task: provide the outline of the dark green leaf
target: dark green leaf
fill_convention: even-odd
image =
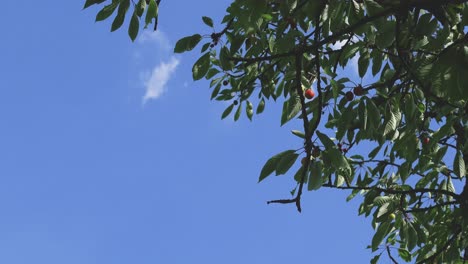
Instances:
[[[213,26],[213,21],[210,17],[204,16],[203,15],[202,19],[204,23],[210,27],[212,27],[213,29],[214,24]]]
[[[381,255],[382,254],[380,254],[375,256],[371,259],[370,263],[373,264],[377,264]]]
[[[135,11],[138,17],[141,17],[143,14],[145,10],[147,5],[146,0],[139,0],[138,4],[135,7]]]
[[[105,6],[104,8],[100,10],[96,16],[95,22],[96,21],[101,21],[106,19],[114,12],[118,5],[118,3],[114,3],[114,2],[110,4]]]
[[[316,133],[322,143],[325,147],[326,149],[330,149],[335,147],[335,143],[325,134],[324,134],[317,130]]]
[[[129,35],[132,41],[134,41],[136,38],[138,34],[139,28],[139,19],[136,13],[136,10],[135,10],[132,16],[129,27],[128,32]]]
[[[198,59],[193,66],[192,71],[194,81],[195,80],[199,80],[203,78],[207,73],[209,69],[210,65],[210,54],[211,53],[207,52]]]
[[[368,52],[363,52],[365,53],[361,54],[358,60],[358,67],[359,75],[362,79],[363,78],[367,71],[369,66],[370,56]]]
[[[404,261],[409,262],[412,260],[412,257],[409,251],[405,249],[400,248],[399,250],[398,248],[398,253],[399,255]]]
[[[284,102],[281,120],[281,125],[283,125],[289,121],[296,116],[301,110],[301,105],[299,96],[295,95],[291,95],[293,96],[288,100]]]
[[[457,152],[455,156],[454,162],[453,165],[454,171],[459,178],[462,178],[466,176],[466,165],[463,159],[463,155],[459,152]]]
[[[226,108],[222,114],[221,120],[222,119],[223,119],[227,117],[232,111],[234,106],[234,104],[231,104],[230,106]]]
[[[373,252],[376,251],[383,240],[388,234],[388,233],[390,230],[390,222],[382,222],[378,227],[375,234],[372,239],[372,243],[371,247]]]
[[[252,121],[253,113],[253,106],[251,102],[249,101],[247,101],[246,112],[246,114],[250,121]]]
[[[147,12],[145,18],[145,29],[152,21],[152,20],[157,18],[158,14],[158,10],[159,8],[155,0],[149,0],[149,2]]]
[[[288,155],[289,155],[296,152],[293,150],[289,150],[282,152],[272,157],[266,162],[261,171],[259,179],[259,183],[261,181],[273,173],[276,169],[278,164],[283,156]]]
[[[122,0],[120,3],[117,14],[111,26],[111,32],[112,32],[118,29],[122,26],[125,19],[126,13],[130,5],[130,0]]]
[[[225,46],[221,48],[219,59],[221,68],[225,71],[229,71],[230,70],[234,67],[234,63],[230,60],[230,53],[229,49]]]
[[[200,34],[194,34],[194,35],[182,38],[176,44],[174,50],[175,53],[181,53],[192,50],[201,40],[202,38]]]
[[[234,116],[234,121],[237,121],[240,117],[242,109],[242,103],[239,103],[239,105]]]
[[[322,185],[322,178],[323,162],[321,161],[313,161],[312,165],[311,166],[309,177],[308,188],[309,191],[319,189]]]
[[[262,98],[260,102],[257,107],[256,114],[260,114],[264,111],[265,105],[265,100]]]
[[[292,166],[295,162],[298,156],[299,155],[292,151],[290,151],[281,156],[281,157],[276,168],[276,175],[282,175],[286,173]]]
[[[417,233],[415,229],[411,223],[408,223],[408,229],[407,246],[409,251],[412,251],[415,247],[416,246],[418,241],[418,237]]]
[[[85,4],[83,8],[84,9],[88,8],[90,6],[95,4],[99,4],[104,2],[107,0],[86,0]]]

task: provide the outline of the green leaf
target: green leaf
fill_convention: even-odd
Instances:
[[[408,250],[402,248],[398,249],[398,251],[399,256],[405,261],[408,262],[410,262],[412,259],[411,253]]]
[[[222,114],[221,120],[222,119],[223,119],[227,117],[232,111],[234,106],[234,104],[231,104],[230,106],[226,108]]]
[[[236,112],[234,116],[234,121],[237,121],[240,117],[242,109],[242,103],[239,103],[239,105]]]
[[[373,252],[376,251],[383,240],[387,235],[390,230],[390,227],[391,223],[389,222],[383,222],[378,226],[377,230],[372,239],[371,247]]]
[[[454,160],[453,166],[455,174],[460,178],[462,178],[466,176],[466,165],[463,159],[463,155],[459,152],[457,152]]]
[[[304,171],[305,167],[303,166],[301,166],[295,174],[294,176],[294,180],[299,183],[301,182],[304,175]],[[307,180],[306,178],[305,180]]]
[[[256,114],[260,114],[264,111],[265,107],[265,100],[262,98],[260,102],[257,107]]]
[[[106,19],[114,12],[118,5],[118,3],[114,3],[114,2],[110,4],[105,6],[104,8],[100,10],[96,16],[95,22],[96,21],[101,21]]]
[[[249,101],[247,101],[246,112],[246,114],[250,121],[252,121],[253,113],[253,106],[251,102]]]
[[[283,156],[288,155],[296,152],[293,150],[288,150],[277,154],[269,159],[265,164],[262,169],[260,174],[259,181],[260,182],[261,181],[273,173],[276,169],[278,164]]]
[[[95,4],[99,4],[104,2],[107,0],[86,0],[85,4],[83,8],[84,9],[88,8],[90,6]]]
[[[309,191],[319,189],[322,185],[322,178],[323,162],[321,161],[314,161],[311,166],[309,177],[308,188]]]
[[[139,28],[139,19],[137,15],[136,10],[135,10],[132,16],[129,27],[128,32],[129,36],[133,42],[135,40],[138,34]]]
[[[362,129],[365,131],[367,128],[368,119],[368,115],[367,106],[363,103],[365,102],[361,100],[358,106],[359,120],[363,121],[362,122]]]
[[[157,18],[158,16],[158,8],[159,8],[155,0],[150,0],[148,6],[147,12],[145,18],[145,29],[152,21],[152,20]]]
[[[387,21],[383,26],[378,32],[378,36],[376,38],[376,44],[379,48],[384,49],[390,46],[391,46],[395,39],[395,26],[396,22],[394,21]]]
[[[376,53],[372,53],[372,72],[373,76],[377,75],[377,74],[380,70],[382,66],[383,58],[383,56],[381,52],[374,52]]]
[[[337,82],[333,79],[331,79],[331,83],[332,87],[333,97],[336,104],[336,101],[339,95],[340,89]]]
[[[317,130],[316,133],[322,143],[325,147],[326,149],[330,149],[335,147],[335,143],[326,135]]]
[[[381,120],[381,116],[380,111],[372,100],[368,99],[370,100],[367,100],[368,116],[369,117],[368,121],[368,125],[369,125],[371,129],[377,130],[379,128]]]
[[[417,232],[411,223],[408,223],[408,229],[407,246],[409,251],[412,251],[415,247],[416,246],[418,241],[418,237]]]
[[[176,44],[174,50],[175,53],[181,53],[192,50],[197,44],[201,41],[202,37],[200,34],[193,34],[195,35],[185,37],[179,40]]]
[[[141,17],[143,14],[145,10],[147,5],[146,0],[139,0],[138,4],[135,7],[135,11],[138,17]]]
[[[193,79],[195,80],[199,80],[203,78],[207,73],[209,69],[210,65],[210,54],[211,53],[207,52],[203,55],[197,60],[193,66],[192,71]]]
[[[373,264],[377,264],[381,255],[382,254],[380,254],[375,256],[371,259],[370,263]]]
[[[125,19],[126,13],[130,5],[130,0],[122,0],[120,3],[117,14],[111,26],[111,32],[112,32],[118,29],[122,26]]]
[[[296,116],[301,110],[301,105],[299,96],[296,95],[292,95],[290,99],[284,102],[283,107],[283,109],[281,119],[281,126],[288,122],[289,121]]]
[[[305,139],[305,134],[301,131],[295,130],[290,131],[292,132],[292,134],[301,138]]]
[[[370,56],[368,52],[364,52],[364,54],[361,54],[358,60],[358,67],[359,75],[362,79],[366,73],[368,69],[370,60]]]
[[[202,19],[204,23],[208,26],[212,28],[214,27],[213,22],[213,21],[210,17],[204,16],[203,15]]]
[[[229,49],[225,46],[224,45],[221,49],[219,59],[221,66],[221,68],[225,71],[233,70],[234,64],[229,58],[230,57],[229,53]]]
[[[396,118],[391,111],[390,113],[389,111],[389,117],[387,121],[386,119],[386,124],[383,132],[383,136],[385,136],[392,132],[396,129],[397,124],[396,123]]]
[[[293,151],[289,151],[283,155],[282,156],[277,165],[276,170],[276,175],[282,175],[286,173],[290,169],[297,159],[298,156],[300,156]]]

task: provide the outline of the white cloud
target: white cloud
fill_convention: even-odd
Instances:
[[[143,76],[143,82],[146,89],[146,92],[143,98],[143,104],[145,104],[148,100],[152,99],[156,99],[160,97],[167,89],[166,85],[174,73],[180,61],[176,57],[171,57],[169,61],[165,62],[162,62],[154,68],[150,74],[149,73]]]
[[[164,32],[160,30],[154,31],[149,30],[145,30],[139,37],[138,39],[138,43],[142,44],[149,43],[156,43],[162,50],[166,51],[170,51],[172,47],[171,46],[170,42],[167,36]]]

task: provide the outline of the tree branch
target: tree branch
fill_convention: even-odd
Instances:
[[[418,262],[416,264],[432,263],[439,255],[448,249],[451,244],[455,241],[461,232],[461,230],[458,230],[446,243],[444,246],[435,253],[429,257]]]
[[[383,192],[389,194],[401,194],[405,195],[408,194],[429,193],[435,193],[442,194],[453,197],[455,200],[459,201],[460,199],[460,195],[451,192],[446,190],[429,189],[423,188],[419,188],[407,190],[403,190],[387,189],[375,186],[366,187],[352,186],[337,186],[329,184],[323,184],[322,187],[347,190],[373,190]]]
[[[386,246],[386,250],[389,257],[391,259],[394,264],[398,264],[398,263],[391,254],[390,249],[390,247],[388,246]]]

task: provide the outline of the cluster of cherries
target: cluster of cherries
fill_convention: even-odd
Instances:
[[[320,156],[321,151],[319,147],[314,147],[311,154],[312,156],[312,157],[316,158]],[[305,165],[306,161],[307,161],[307,157],[303,157],[300,164]]]
[[[344,145],[342,143],[338,143],[337,146],[338,148],[341,152],[346,154],[348,152],[348,148],[342,146]]]
[[[345,93],[345,97],[348,101],[352,101],[354,98],[354,96],[361,96],[365,93],[364,88],[360,85],[356,85],[358,86],[354,87],[353,91],[349,91]],[[304,96],[309,100],[315,97],[315,92],[310,88],[306,90],[305,89]]]

